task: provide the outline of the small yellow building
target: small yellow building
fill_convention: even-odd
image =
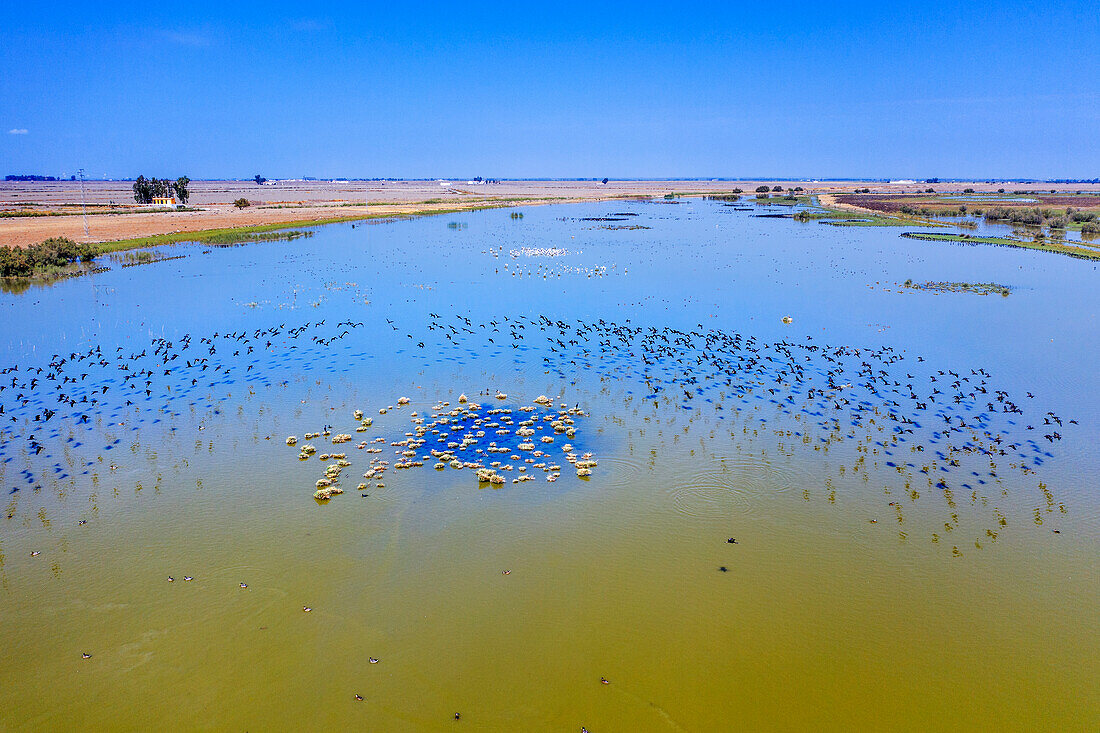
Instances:
[[[178,208],[180,205],[174,196],[169,196],[165,197],[153,197],[152,204],[157,207],[161,207]]]

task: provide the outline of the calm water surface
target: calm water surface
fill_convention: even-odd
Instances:
[[[211,250],[184,244],[164,252],[188,256],[0,296],[0,476],[6,499],[0,522],[0,729],[183,729],[555,730],[924,729],[1094,730],[1100,723],[1100,458],[1098,273],[1094,264],[1035,252],[900,239],[899,228],[843,227],[756,216],[758,207],[689,200],[559,206],[394,222],[323,227],[311,239]],[[904,290],[904,280],[999,282],[1014,288],[1010,297]],[[335,498],[317,502],[312,494],[336,452],[346,455]],[[472,467],[496,461],[504,484],[479,483]],[[597,464],[582,478],[572,463],[590,453]]]

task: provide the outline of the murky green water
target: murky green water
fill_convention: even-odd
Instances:
[[[398,222],[321,228],[312,239],[225,249],[173,248],[186,257],[59,283],[0,300],[0,478],[7,498],[0,524],[0,729],[454,730],[1016,729],[1093,730],[1100,721],[1100,530],[1097,272],[1092,264],[1041,253],[904,240],[897,229],[842,227],[752,216],[759,210],[705,201],[560,206]],[[902,290],[908,279],[1011,284],[1008,298]],[[333,452],[347,456],[330,501],[313,499]],[[473,467],[494,463],[503,483],[479,482]]]

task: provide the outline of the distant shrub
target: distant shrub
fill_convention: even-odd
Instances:
[[[972,194],[975,192],[973,188],[965,188],[962,193],[968,194]]]
[[[764,185],[760,185],[762,186],[759,186],[754,190],[758,193],[766,193],[770,190],[768,186]]]
[[[242,197],[234,201],[233,205],[240,209],[250,206],[250,202],[245,198]]]
[[[771,190],[775,192],[779,192],[783,190],[783,187],[780,185],[775,185],[777,186],[773,186]]]
[[[935,189],[931,187],[929,187],[925,189],[925,193],[929,194],[934,193],[935,193]]]
[[[1013,208],[1001,206],[991,208],[985,212],[985,220],[990,221],[1008,221],[1014,224],[1035,225],[1041,225],[1047,217],[1037,208]],[[1051,213],[1048,209],[1047,213]]]
[[[1083,234],[1100,234],[1100,223],[1093,221],[1086,221],[1082,226],[1081,230]]]

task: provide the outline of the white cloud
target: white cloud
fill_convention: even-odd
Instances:
[[[13,135],[27,135],[29,131],[25,128],[13,128],[8,131],[8,134]]]

